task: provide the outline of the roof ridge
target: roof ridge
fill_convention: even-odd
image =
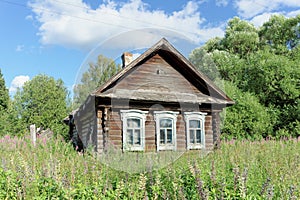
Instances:
[[[99,87],[93,92],[90,94],[93,96],[97,96],[111,87],[115,82],[119,80],[127,73],[139,63],[141,62],[152,54],[159,50],[164,50],[169,51],[184,63],[191,72],[195,74],[195,76],[201,78],[207,86],[208,91],[211,92],[217,93],[219,97],[223,98],[223,99],[228,101],[233,102],[220,88],[216,85],[204,74],[196,69],[193,64],[174,47],[167,39],[163,37],[156,43],[135,59],[121,70],[115,75],[112,77],[105,83]]]

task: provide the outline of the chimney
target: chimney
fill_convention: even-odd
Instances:
[[[121,58],[122,58],[122,65],[123,63],[122,68],[124,68],[125,67],[133,61],[133,54],[129,52],[124,52]]]

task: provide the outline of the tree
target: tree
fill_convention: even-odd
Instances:
[[[285,55],[277,55],[268,49],[264,50],[261,50],[249,57],[247,69],[247,73],[245,73],[243,84],[241,84],[244,91],[249,91],[255,94],[259,97],[261,103],[271,108],[276,109],[277,117],[277,122],[274,128],[274,132],[282,129],[286,129],[292,132],[296,131],[293,129],[296,127],[297,121],[300,122],[299,108],[300,86],[300,64],[299,60],[294,60]],[[297,137],[297,133],[292,135]]]
[[[1,72],[1,68],[0,70],[0,136],[4,135],[8,133],[8,129],[10,125],[10,124],[8,121],[8,110],[10,98],[9,100],[9,94],[8,90],[5,85],[5,81]]]
[[[229,52],[238,54],[242,57],[243,57],[253,52],[258,48],[259,40],[258,32],[254,26],[248,22],[243,20],[241,20],[237,17],[235,17],[228,22],[228,25],[225,32],[225,36],[223,40],[223,44],[224,46]]]
[[[272,119],[273,130],[271,135],[278,137],[287,135],[298,137],[300,134],[300,70],[300,49],[299,45],[300,39],[300,15],[292,18],[286,18],[283,16],[272,16],[262,27],[256,28],[251,24],[236,17],[229,21],[224,38],[215,38],[208,41],[201,49],[202,52],[194,53],[200,59],[195,63],[199,63],[200,67],[206,66],[205,57],[207,53],[212,58],[221,78],[232,83],[235,88],[245,96],[249,96],[249,100],[256,102],[253,106],[259,107],[256,103],[260,104],[267,109]],[[235,105],[227,111],[228,116],[233,116],[232,121],[235,124],[237,121],[234,116],[242,117],[235,112],[235,108],[240,109],[238,105]],[[246,126],[251,127],[251,120],[244,120],[242,125],[236,125],[241,127]],[[265,132],[260,133],[265,136]],[[250,106],[247,110],[251,111]],[[247,113],[242,114],[247,116]],[[251,132],[251,130],[246,131]]]
[[[223,50],[223,51],[216,50],[212,52],[212,57],[217,68],[221,78],[228,81],[235,83],[237,85],[239,85],[242,79],[243,73],[244,75],[244,70],[245,60],[240,58],[238,55],[234,54],[228,52]]]
[[[244,138],[251,139],[258,139],[269,136],[273,134],[272,130],[274,121],[272,117],[272,113],[268,112],[268,108],[264,107],[259,101],[257,97],[249,92],[244,92],[239,89],[233,84],[231,82],[225,81],[225,90],[227,94],[234,100],[236,104],[226,109],[225,116],[223,112],[224,123],[221,130],[223,137],[229,139],[236,138],[240,139]]]
[[[75,108],[81,105],[86,99],[88,95],[98,87],[104,83],[110,78],[117,73],[120,68],[120,66],[116,64],[113,60],[102,55],[98,55],[97,63],[89,63],[89,67],[87,71],[83,73],[81,79],[81,83],[77,84],[74,88],[74,108]]]
[[[266,45],[271,47],[278,53],[284,53],[284,54],[289,50],[287,49],[292,49],[296,47],[299,43],[300,37],[300,15],[297,16],[292,18],[287,18],[282,15],[273,15],[269,20],[263,24],[259,31],[260,40],[262,45]]]
[[[198,70],[203,73],[207,76],[212,80],[215,81],[219,76],[218,70],[210,52],[209,54],[206,50],[207,49],[202,48],[197,48],[193,50],[189,56],[189,59]]]
[[[213,38],[207,41],[203,47],[208,53],[210,53],[216,50],[223,50],[225,49],[223,45],[223,38],[216,37],[214,38]]]
[[[9,100],[9,94],[8,90],[5,85],[5,81],[2,73],[1,72],[1,68],[0,71],[0,109],[4,109],[4,110],[8,108]]]
[[[276,55],[268,50],[261,50],[250,56],[248,61],[247,72],[247,77],[244,78],[245,83],[243,89],[252,92],[256,94],[260,97],[261,102],[267,106],[271,104],[276,105],[282,107],[288,104],[294,104],[296,100],[300,95],[299,85],[300,75],[300,70],[299,61],[294,61],[286,56],[280,55]]]
[[[67,133],[66,126],[62,124],[62,119],[67,116],[67,108],[66,101],[68,92],[62,80],[55,80],[54,78],[44,75],[36,75],[32,80],[28,81],[24,84],[23,88],[17,92],[14,98],[14,104],[16,111],[16,118],[22,122],[23,128],[27,127],[31,124],[36,124],[37,127],[41,127],[45,129],[50,128],[54,133],[63,135]]]

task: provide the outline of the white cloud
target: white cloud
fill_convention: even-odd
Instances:
[[[271,16],[277,14],[281,14],[279,13],[264,13],[260,15],[255,16],[249,21],[257,27],[260,27],[261,26],[270,19]]]
[[[140,56],[142,54],[140,53],[133,53],[133,57],[132,55],[133,60],[134,60]]]
[[[297,11],[285,12],[271,12],[271,13],[269,12],[258,15],[254,17],[249,21],[257,27],[260,27],[261,26],[266,22],[269,20],[272,15],[283,15],[287,17],[294,17],[298,15],[299,13],[300,15],[300,10],[295,10]]]
[[[203,23],[205,19],[201,18],[198,8],[200,3],[193,1],[189,1],[181,10],[168,13],[161,10],[151,10],[149,5],[140,0],[134,0],[124,3],[120,3],[112,1],[104,1],[98,8],[93,9],[81,0],[69,0],[65,1],[45,0],[35,0],[29,4],[37,19],[40,24],[38,35],[42,44],[50,44],[59,45],[71,48],[84,49],[89,49],[106,40],[121,33],[135,30],[146,29],[164,29],[187,37],[198,43],[219,35],[224,30],[216,27],[203,27]],[[152,46],[153,40],[147,38],[154,38],[153,31],[148,33],[147,37],[143,37],[142,41],[134,40],[135,43],[142,42]],[[122,41],[124,46],[133,45],[131,39],[126,41]],[[132,36],[136,39],[142,35],[137,34]],[[121,45],[116,42],[115,44]]]
[[[20,76],[17,76],[12,80],[11,85],[9,89],[10,94],[11,93],[15,93],[17,90],[17,89],[22,87],[26,81],[27,81],[31,78],[28,76],[22,75],[18,75]]]
[[[290,12],[285,15],[289,17],[294,17],[300,14],[300,8],[299,10],[295,10]]]
[[[224,36],[224,32],[222,28],[218,27],[214,28],[204,29],[199,31],[199,35],[203,38],[204,41],[206,41],[214,37],[222,37]]]
[[[23,45],[19,45],[16,47],[16,51],[19,52],[23,51],[25,46]]]
[[[220,7],[223,6],[224,7],[228,5],[229,1],[230,0],[216,0],[216,5]]]
[[[273,0],[271,3],[270,0],[236,0],[235,3],[235,7],[236,5],[239,15],[240,15],[245,18],[251,18],[265,12],[274,12],[279,10],[283,7],[298,8],[300,7],[300,1],[296,0]]]
[[[33,20],[33,16],[32,15],[28,15],[24,18],[27,20]]]

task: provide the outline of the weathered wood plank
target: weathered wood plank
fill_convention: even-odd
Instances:
[[[158,54],[151,58],[151,59],[139,66],[131,73],[115,86],[115,90],[121,89],[125,89],[133,91],[139,89],[150,90],[173,91],[185,93],[196,94],[203,94],[191,83],[180,73],[166,62]]]

